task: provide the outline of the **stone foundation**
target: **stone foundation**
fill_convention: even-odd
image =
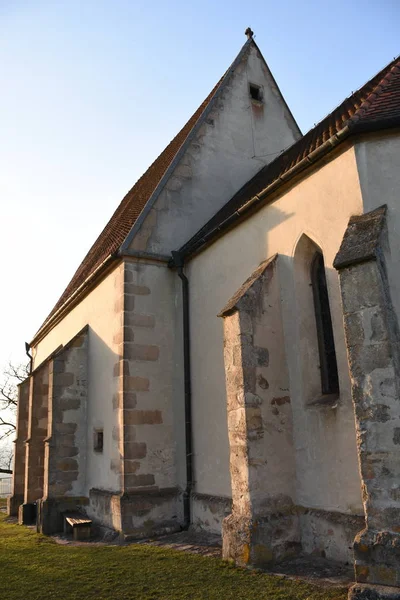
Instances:
[[[123,494],[116,492],[94,489],[90,490],[89,503],[87,513],[90,517],[106,526],[118,531],[128,540],[140,539],[164,535],[182,530],[179,517],[181,510],[182,497],[179,488],[140,491]]]
[[[400,533],[396,533],[392,531],[377,531],[369,529],[365,529],[356,535],[354,542],[355,574],[357,582],[374,584],[373,583],[390,586],[400,586]]]
[[[255,519],[244,516],[229,515],[223,522],[223,558],[227,560],[234,560],[237,565],[244,567],[250,566],[260,568],[267,567],[273,563],[297,555],[301,550],[301,546],[298,522],[298,517],[294,509],[292,513],[282,514],[277,513]]]
[[[392,587],[376,585],[356,584],[350,588],[348,596],[348,600],[400,600],[400,588],[396,587]]]
[[[198,493],[195,492],[191,494],[191,528],[196,531],[204,531],[217,534],[221,534],[223,521],[230,513],[232,509],[232,500],[229,498]]]
[[[302,549],[303,553],[324,557],[338,562],[352,564],[353,562],[353,541],[355,536],[365,525],[365,520],[364,516],[346,514],[338,512],[320,510],[308,508],[298,507],[298,511],[300,524]]]

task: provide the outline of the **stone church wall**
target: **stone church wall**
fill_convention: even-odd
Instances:
[[[196,335],[192,337],[192,377],[196,493],[230,497],[229,452],[224,366],[224,340],[223,329],[216,316],[229,299],[262,261],[277,252],[280,258],[281,302],[287,365],[289,376],[289,390],[284,393],[289,397],[293,420],[293,441],[296,452],[296,489],[294,502],[298,508],[301,530],[308,550],[346,561],[351,559],[351,541],[357,529],[357,518],[363,515],[357,459],[354,420],[344,334],[338,277],[332,265],[350,216],[362,213],[362,201],[354,150],[349,148],[321,167],[194,258],[188,267],[191,295],[191,326]],[[323,253],[329,292],[340,383],[340,398],[330,404],[314,403],[318,398],[310,397],[302,369],[302,354],[309,351],[306,343],[302,352],[298,351],[301,339],[306,339],[310,332],[299,327],[297,305],[299,293],[295,282],[294,257],[299,240],[305,233]],[[328,538],[346,539],[347,547],[338,542],[332,543]],[[268,350],[272,356],[279,350],[272,345]],[[349,528],[349,517],[355,517],[355,524]]]

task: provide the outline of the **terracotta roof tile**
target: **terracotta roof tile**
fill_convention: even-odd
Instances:
[[[321,147],[327,140],[347,126],[350,133],[400,126],[400,57],[394,60],[362,87],[347,98],[333,111],[318,124],[270,163],[262,168],[208,223],[186,244],[180,250],[184,255],[188,256],[214,237],[218,236],[222,229],[232,223],[235,218],[239,218],[238,211],[251,199],[273,184],[278,184],[281,178],[315,150]]]

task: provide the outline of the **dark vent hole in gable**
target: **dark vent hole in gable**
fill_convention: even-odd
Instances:
[[[249,87],[250,97],[254,100],[261,102],[262,101],[262,97],[261,88],[258,86],[254,84],[250,84]]]

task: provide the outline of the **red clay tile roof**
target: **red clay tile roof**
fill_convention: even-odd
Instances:
[[[180,250],[183,256],[188,256],[199,250],[202,246],[219,236],[221,231],[230,225],[241,216],[237,211],[253,198],[272,185],[278,184],[283,176],[340,131],[347,126],[348,130],[345,135],[356,133],[396,127],[400,127],[400,56],[390,63],[361,88],[340,104],[337,108],[306,134],[270,163],[264,167],[194,236]],[[311,164],[310,160],[306,165]]]

